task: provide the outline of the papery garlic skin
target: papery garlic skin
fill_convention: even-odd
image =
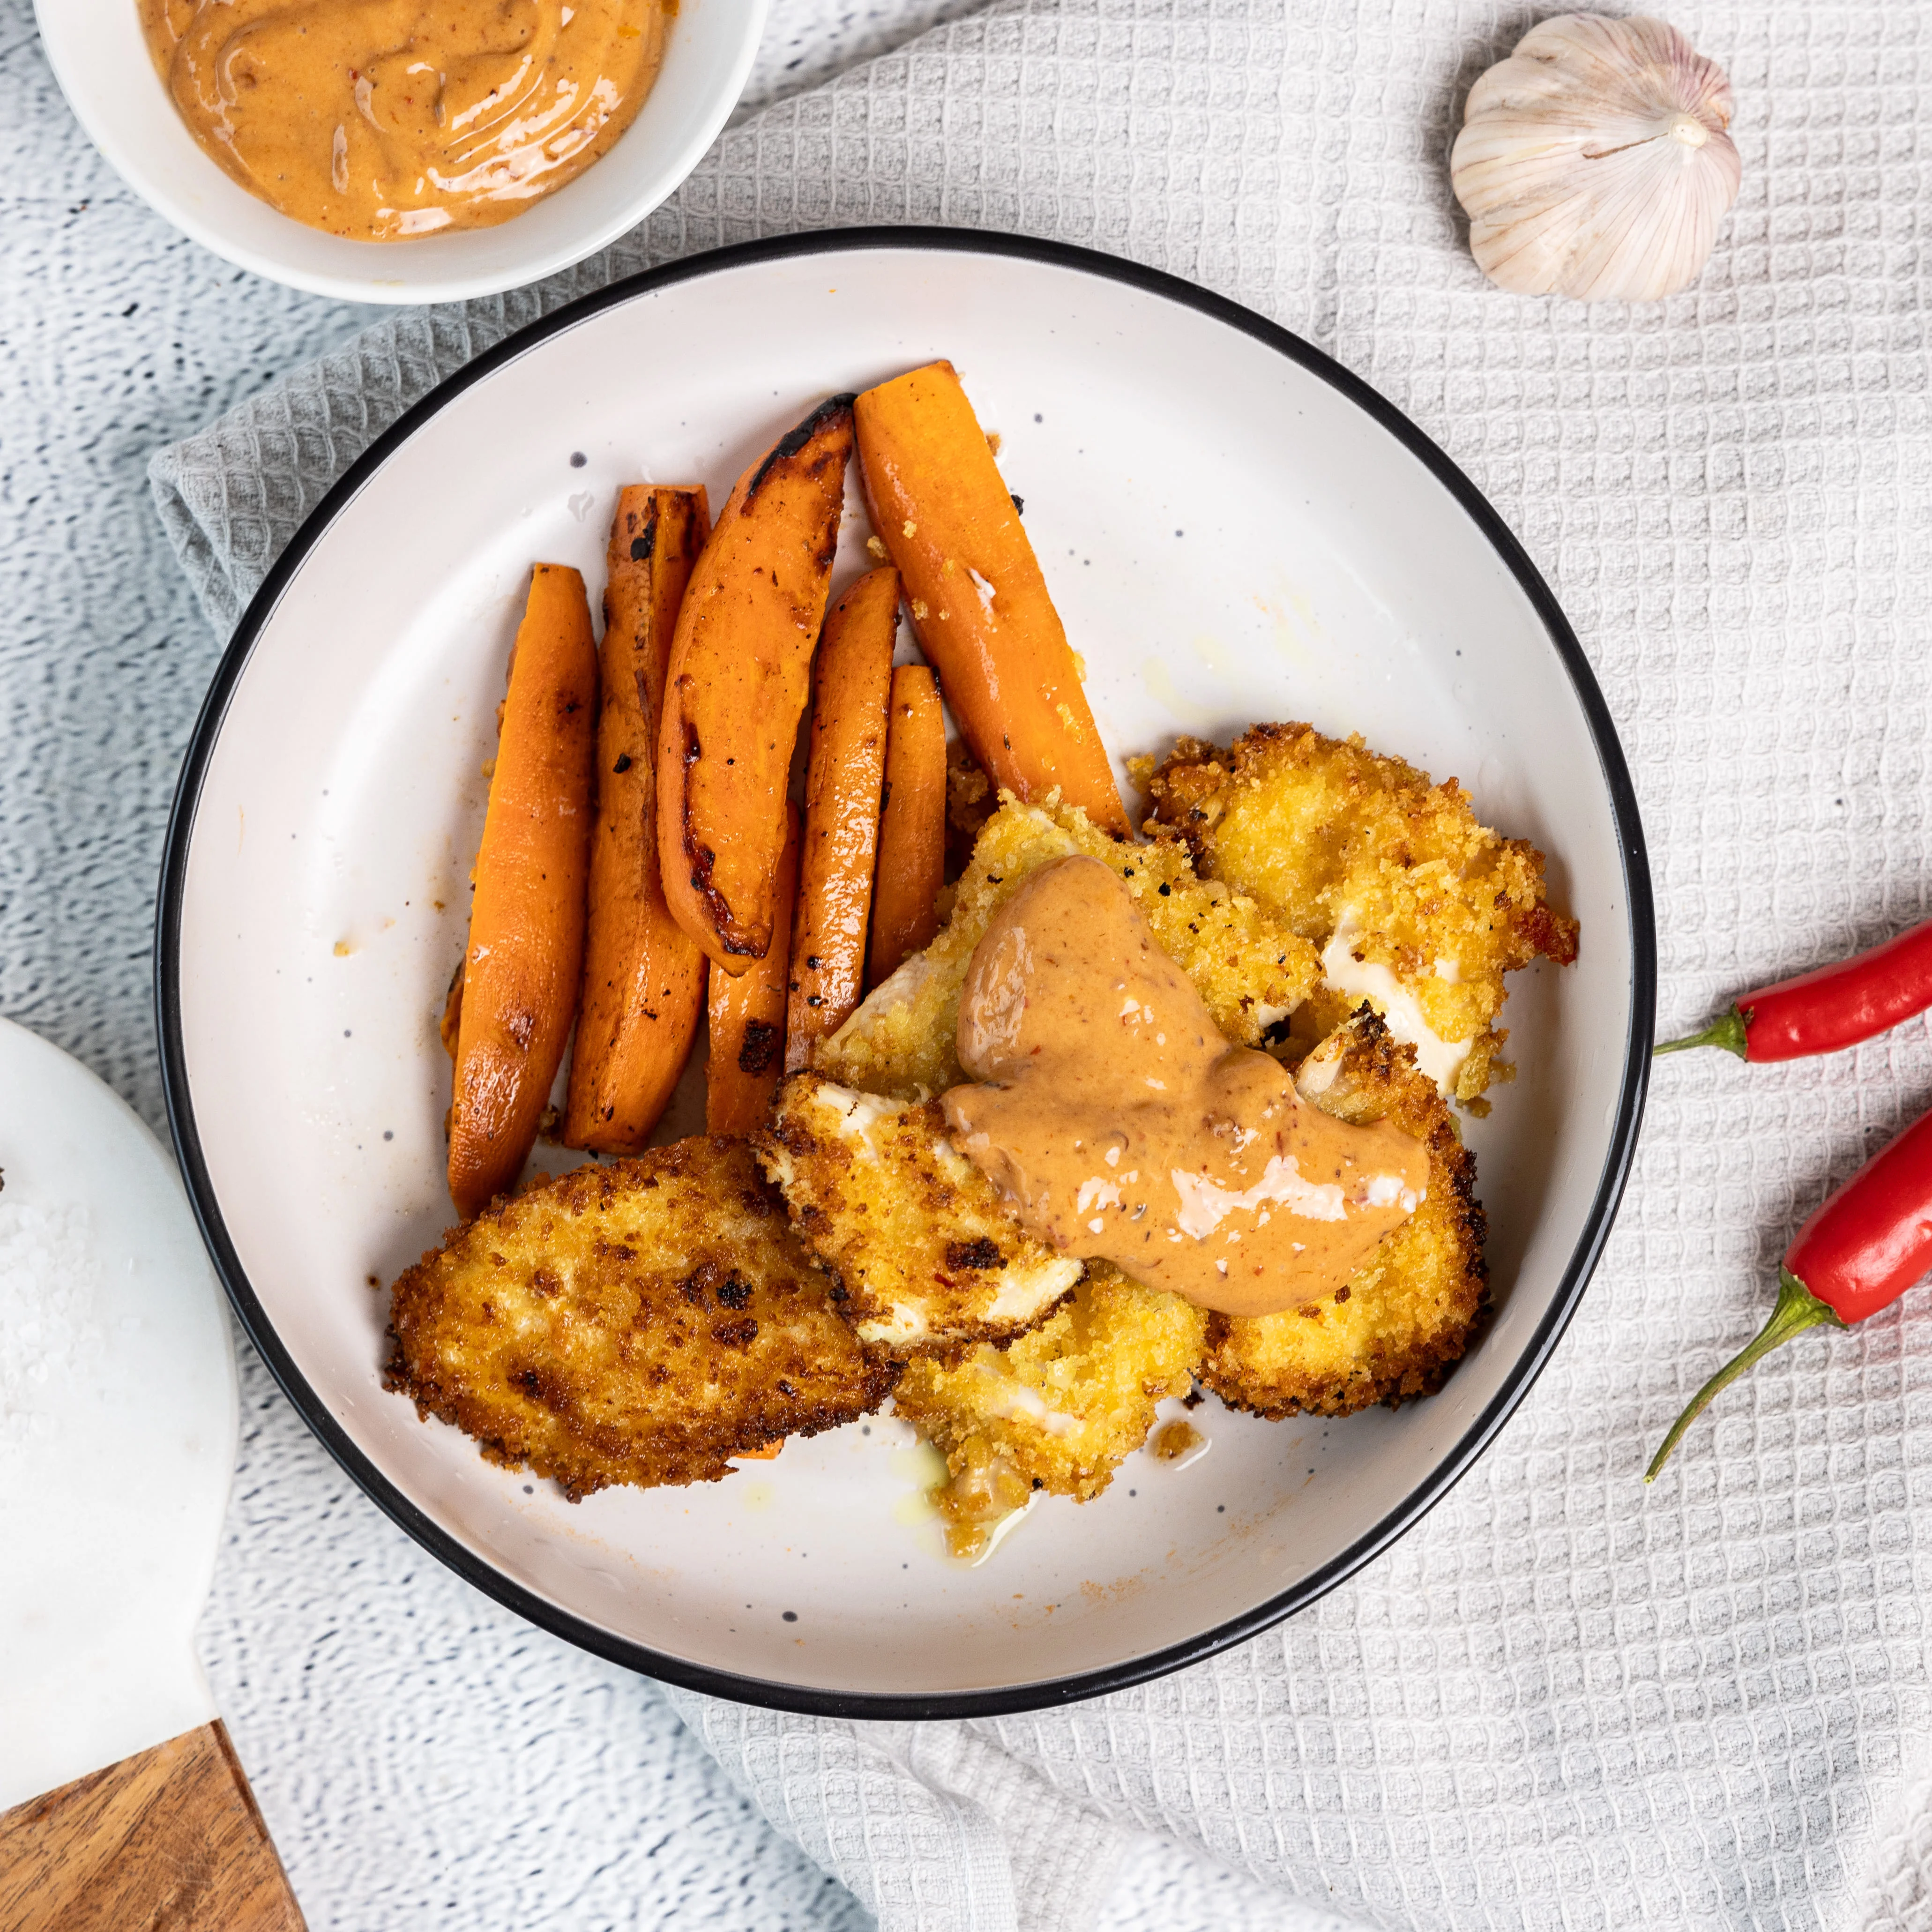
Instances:
[[[1657,300],[1684,288],[1702,272],[1741,183],[1741,160],[1727,132],[1733,106],[1726,75],[1665,22],[1576,14],[1542,22],[1474,85],[1451,156],[1452,186],[1469,218],[1472,252],[1483,272],[1504,289],[1528,294],[1558,293],[1581,300]]]

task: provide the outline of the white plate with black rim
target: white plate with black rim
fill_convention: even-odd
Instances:
[[[443,1562],[536,1623],[650,1674],[757,1703],[872,1717],[967,1715],[1046,1706],[1122,1687],[1205,1657],[1306,1606],[1412,1525],[1484,1449],[1556,1346],[1604,1244],[1635,1143],[1652,1034],[1655,948],[1642,836],[1623,756],[1587,662],[1550,592],[1498,517],[1442,452],[1387,403],[1312,348],[1240,308],[1174,280],[1079,250],[965,232],[888,229],[802,236],[698,256],[609,289],[517,336],[440,387],[381,439],[314,514],[253,603],[220,666],[184,764],[164,866],[157,959],[168,1099],[182,1165],[216,1262],[245,1328],[312,1428],[370,1496]],[[1468,1131],[1489,1217],[1494,1313],[1442,1393],[1396,1411],[1274,1424],[1201,1407],[1209,1453],[1178,1468],[1135,1455],[1095,1502],[1044,1502],[977,1568],[951,1561],[920,1499],[929,1464],[890,1415],[802,1442],[718,1484],[566,1501],[549,1484],[486,1463],[469,1440],[382,1389],[388,1282],[443,1233],[446,1072],[435,1023],[463,928],[508,648],[532,561],[575,564],[596,590],[615,490],[626,481],[704,482],[718,503],[742,465],[818,401],[940,356],[952,359],[989,430],[1078,649],[1101,730],[1118,758],[1267,719],[1304,719],[1465,782],[1483,818],[1548,854],[1553,896],[1582,922],[1579,962],[1519,975],[1508,1013],[1520,1078]],[[862,567],[866,523],[854,493],[834,587]]]

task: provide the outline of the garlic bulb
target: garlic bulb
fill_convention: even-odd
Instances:
[[[1740,187],[1741,161],[1727,132],[1733,104],[1726,75],[1666,22],[1573,14],[1540,23],[1472,88],[1450,158],[1453,189],[1469,218],[1472,252],[1484,274],[1506,290],[1529,294],[1558,292],[1579,299],[1658,299],[1684,287],[1700,273]]]

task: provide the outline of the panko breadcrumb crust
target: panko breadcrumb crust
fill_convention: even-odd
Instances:
[[[1417,1070],[1412,1048],[1393,1040],[1381,1019],[1365,1006],[1300,1065],[1297,1082],[1305,1096],[1336,1117],[1359,1124],[1382,1118],[1426,1143],[1428,1160],[1427,1196],[1413,1216],[1384,1241],[1367,1264],[1330,1299],[1258,1318],[1210,1316],[1201,1381],[1231,1406],[1274,1419],[1302,1412],[1341,1416],[1377,1403],[1394,1404],[1435,1391],[1466,1350],[1472,1328],[1486,1301],[1486,1216],[1474,1195],[1475,1164],[1436,1084]]]
[[[955,1366],[926,1360],[910,1363],[894,1397],[896,1412],[914,1422],[946,1458],[952,1480],[947,1502],[963,1520],[1020,1506],[1034,1489],[1088,1500],[1105,1488],[1122,1460],[1146,1439],[1160,1399],[1187,1394],[1203,1352],[1208,1314],[1172,1292],[1144,1287],[1105,1262],[1093,1263],[1073,1298],[1034,1331],[1004,1348],[980,1347]]]
[[[1414,996],[1432,1030],[1447,1042],[1472,1042],[1455,1096],[1467,1103],[1509,1073],[1496,1057],[1507,1036],[1494,1024],[1506,997],[1504,976],[1541,956],[1566,964],[1576,958],[1578,926],[1546,903],[1544,855],[1526,841],[1504,838],[1478,821],[1468,795],[1453,778],[1438,786],[1405,761],[1368,751],[1360,736],[1331,740],[1304,723],[1258,724],[1226,748],[1184,737],[1165,761],[1136,760],[1135,770],[1153,806],[1148,834],[1185,843],[1202,874],[1252,896],[1319,953],[1346,920],[1354,958],[1388,968]],[[1316,1034],[1329,1030],[1356,1002],[1324,987],[1300,1030]]]
[[[782,1192],[797,1232],[830,1274],[832,1300],[865,1343],[901,1352],[955,1357],[976,1342],[1011,1339],[1038,1324],[1074,1288],[1082,1266],[1026,1232],[984,1174],[949,1144],[939,1102],[898,1102],[860,1094],[808,1071],[789,1078],[777,1095],[770,1123],[753,1140],[759,1162]]]
[[[742,1142],[700,1136],[608,1165],[587,1165],[499,1202],[400,1276],[392,1289],[391,1353],[384,1385],[472,1436],[488,1460],[555,1480],[573,1501],[610,1484],[663,1485],[716,1480],[730,1473],[730,1460],[785,1437],[835,1428],[878,1407],[898,1377],[897,1365],[867,1352],[830,1304],[825,1280],[790,1232],[782,1206]]]

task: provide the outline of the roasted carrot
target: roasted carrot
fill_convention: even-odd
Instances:
[[[468,1220],[514,1184],[531,1150],[571,1030],[582,969],[593,771],[597,659],[582,577],[566,566],[536,566],[512,658],[482,836],[459,1002],[448,1170],[450,1193],[460,1216]]]
[[[773,876],[773,916],[780,938],[766,956],[735,979],[716,971],[710,975],[706,1130],[711,1135],[747,1135],[763,1123],[783,1070],[789,948],[797,873],[800,820],[795,806],[784,805],[786,834]]]
[[[668,1102],[689,1054],[704,1002],[706,962],[701,950],[670,916],[660,884],[656,810],[656,749],[671,638],[688,576],[710,530],[704,489],[633,485],[621,491],[608,548],[597,738],[596,814],[592,843],[583,992],[570,1072],[563,1138],[568,1145],[618,1154],[643,1150]]]
[[[938,928],[937,897],[943,883],[946,835],[947,759],[944,722],[938,686],[931,669],[921,664],[896,666],[892,674],[885,773],[872,911],[868,986],[878,986],[932,940]]]
[[[1017,509],[952,364],[941,360],[860,394],[854,406],[862,478],[873,522],[901,576],[915,632],[974,758],[997,784],[1025,800],[1040,800],[1058,787],[1065,802],[1084,808],[1096,826],[1124,836],[1130,828],[1112,767],[1081,683],[1078,667]]]
[[[838,1029],[862,998],[887,735],[887,712],[898,616],[898,574],[888,566],[871,572],[853,584],[827,616],[816,661],[802,844],[791,944],[785,1060],[788,1072],[806,1066],[816,1044]]]
[[[812,658],[822,620],[842,508],[846,465],[853,446],[851,398],[842,395],[823,404],[740,478],[694,568],[676,628],[658,741],[658,830],[664,890],[672,916],[726,974],[737,975],[789,940],[789,926],[774,922],[773,874],[785,830],[784,803]]]

